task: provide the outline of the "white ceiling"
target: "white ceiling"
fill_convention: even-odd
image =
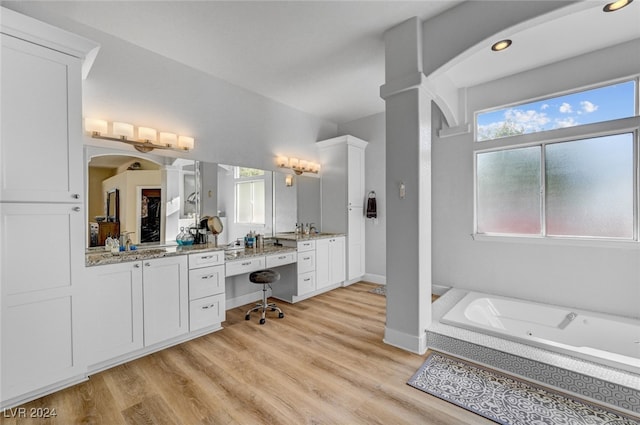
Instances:
[[[51,1],[3,2],[7,7],[46,21],[47,16],[63,17],[95,28],[234,84],[301,110],[337,123],[342,123],[383,111],[384,103],[379,96],[379,88],[384,82],[384,31],[413,16],[426,19],[456,5],[461,1],[299,1]],[[446,71],[450,78],[459,87],[468,86],[631,39],[640,38],[640,1],[631,4],[627,13],[602,14],[602,1],[591,1],[593,8],[559,19],[546,21],[537,26],[518,29],[519,34],[510,34],[515,46],[497,56],[486,49],[478,50]]]

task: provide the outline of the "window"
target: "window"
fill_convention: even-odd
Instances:
[[[264,170],[241,167],[235,167],[234,173],[235,179],[235,219],[236,223],[247,224],[265,224],[265,191]]]
[[[630,117],[636,115],[636,81],[633,80],[593,89],[517,105],[476,114],[476,141],[482,141],[491,140],[505,137],[539,132]]]
[[[608,113],[595,120],[582,116],[588,113],[576,114],[583,122],[571,121],[573,128],[569,133],[552,132],[556,127],[522,128],[500,147],[475,151],[475,230],[477,234],[496,235],[577,238],[597,238],[640,241],[640,178],[638,171],[640,160],[640,119],[636,110],[637,94],[636,80],[570,95],[551,98],[546,104],[567,105],[567,112],[575,105],[586,105],[587,97],[598,102],[590,103],[589,110],[607,109]],[[493,128],[502,128],[506,134],[512,126],[504,120]],[[514,108],[498,110],[505,116],[515,116]],[[541,134],[524,138],[517,136],[528,132]],[[528,108],[532,105],[543,105],[543,101],[521,105]],[[478,130],[483,125],[479,113],[477,124]]]

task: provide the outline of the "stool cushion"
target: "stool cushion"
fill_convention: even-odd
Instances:
[[[254,283],[260,284],[271,283],[280,280],[280,275],[277,271],[269,270],[260,270],[250,273],[249,280]]]

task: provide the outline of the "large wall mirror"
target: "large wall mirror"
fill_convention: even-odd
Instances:
[[[296,175],[292,183],[287,174],[234,165],[201,162],[155,155],[110,150],[105,148],[87,147],[88,205],[89,238],[87,246],[103,246],[105,237],[127,233],[134,244],[174,244],[181,227],[188,229],[197,225],[199,218],[206,216],[220,216],[224,229],[218,237],[219,246],[231,243],[252,231],[270,237],[277,233],[294,231],[297,220],[319,224],[320,178]]]

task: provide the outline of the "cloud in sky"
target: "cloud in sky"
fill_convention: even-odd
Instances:
[[[515,124],[524,129],[525,133],[540,131],[550,120],[546,113],[540,112],[533,110],[510,109],[505,112],[505,120],[514,122]]]
[[[569,113],[573,112],[572,106],[568,103],[567,102],[563,102],[559,108],[559,112],[564,113]]]
[[[547,110],[545,109],[549,108],[550,105],[546,103],[545,103],[540,106],[540,110]]]
[[[589,101],[581,101],[580,103],[581,109],[583,112],[588,113],[595,112],[598,108],[598,106]]]

